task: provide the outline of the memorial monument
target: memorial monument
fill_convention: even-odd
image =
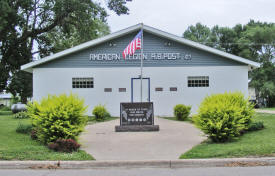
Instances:
[[[141,56],[140,58],[141,62],[140,69],[141,67],[140,82],[140,102],[138,102],[120,103],[120,126],[115,126],[115,131],[117,132],[134,131],[159,131],[159,127],[158,125],[154,125],[154,113],[153,102],[143,102],[142,98],[142,94],[143,86],[142,88],[143,72],[143,57],[144,59],[143,50],[143,23],[141,29],[141,30],[125,49],[123,52],[123,58],[125,59],[127,55],[132,55],[136,52],[135,51],[140,49],[141,51]]]

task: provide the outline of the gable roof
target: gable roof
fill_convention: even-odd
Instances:
[[[100,38],[89,41],[71,48],[62,51],[52,55],[46,57],[36,61],[31,62],[27,64],[21,66],[21,70],[27,71],[28,72],[32,72],[33,68],[37,66],[48,62],[59,58],[79,51],[108,41],[120,37],[138,30],[141,29],[142,25],[141,23],[136,25],[135,25],[119,31],[113,33]],[[163,31],[157,29],[146,25],[143,25],[143,30],[147,32],[176,42],[196,48],[201,50],[221,56],[238,62],[244,63],[251,66],[252,68],[256,68],[260,67],[260,63],[255,62],[235,55],[227,53],[223,51],[206,46],[183,38]]]

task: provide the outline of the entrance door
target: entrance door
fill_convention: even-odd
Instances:
[[[141,79],[139,78],[132,78],[131,81],[131,101],[134,102],[141,102]],[[150,78],[143,78],[142,85],[142,102],[150,102]]]

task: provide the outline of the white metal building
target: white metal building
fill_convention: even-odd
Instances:
[[[3,105],[8,106],[6,107],[10,107],[11,106],[12,94],[3,92],[4,93],[0,93],[0,106]]]
[[[143,101],[152,101],[154,104],[155,115],[164,116],[173,116],[173,107],[177,104],[181,104],[192,105],[192,112],[194,113],[202,100],[207,95],[232,91],[241,91],[248,97],[248,70],[259,67],[258,63],[218,50],[193,42],[148,26],[144,25],[144,38]],[[93,107],[99,104],[105,105],[109,112],[114,116],[119,116],[120,106],[120,102],[140,102],[140,61],[141,55],[139,51],[123,60],[122,52],[129,43],[141,28],[141,24],[136,25],[100,38],[93,40],[25,65],[21,67],[22,70],[33,73],[33,99],[38,100],[49,94],[76,93],[85,99],[85,103],[90,107],[88,113],[91,114]]]

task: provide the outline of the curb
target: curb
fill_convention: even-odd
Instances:
[[[157,160],[135,161],[0,161],[0,169],[80,169],[103,168],[185,168],[208,167],[241,167],[264,166],[275,166],[275,157],[269,157],[267,158],[236,158],[214,159],[194,159],[172,160]]]

